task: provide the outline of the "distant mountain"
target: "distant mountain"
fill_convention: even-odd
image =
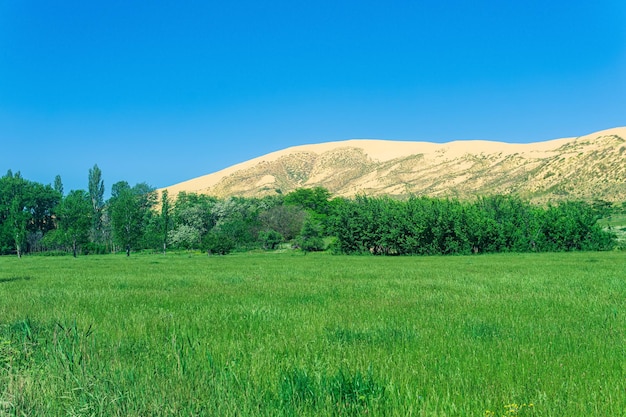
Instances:
[[[575,138],[568,138],[525,144],[514,144],[486,141],[457,141],[441,144],[432,143],[377,140],[353,140],[292,147],[256,158],[208,175],[166,187],[172,197],[182,191],[207,194],[220,197],[237,196],[260,196],[291,192],[296,188],[321,186],[338,196],[353,196],[357,194],[401,196],[408,195],[421,195],[467,199],[478,195],[513,194],[537,202],[571,199],[619,201],[626,201],[626,127],[619,127]]]

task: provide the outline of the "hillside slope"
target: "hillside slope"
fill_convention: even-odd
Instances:
[[[527,144],[513,144],[485,141],[458,141],[441,144],[376,140],[352,140],[294,147],[268,154],[208,175],[167,187],[171,197],[182,191],[208,194],[220,197],[235,196],[259,196],[289,192],[300,187],[326,187],[333,195],[352,196],[361,193],[369,195],[424,195],[440,197],[472,198],[477,195],[498,194],[513,194],[538,202],[572,199],[619,201],[626,201],[626,126],[602,131],[576,138],[567,138]]]

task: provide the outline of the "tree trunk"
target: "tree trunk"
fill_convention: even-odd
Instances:
[[[16,250],[18,258],[21,258],[22,252],[21,244],[20,243],[21,241],[19,232],[16,232],[15,235],[15,242]]]
[[[131,256],[130,255],[130,245],[128,244],[127,243],[126,252],[127,257]]]

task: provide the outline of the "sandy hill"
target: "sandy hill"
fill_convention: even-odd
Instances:
[[[183,191],[214,195],[219,197],[236,196],[259,196],[290,192],[296,188],[323,186],[334,195],[351,196],[361,193],[369,195],[424,195],[442,197],[471,198],[476,195],[499,194],[513,194],[538,202],[572,199],[626,201],[626,126],[577,137],[525,144],[484,141],[457,141],[441,144],[432,143],[377,140],[353,140],[292,147],[256,158],[208,175],[166,187],[172,197]]]

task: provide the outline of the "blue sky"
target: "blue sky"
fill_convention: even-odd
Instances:
[[[50,184],[59,173],[67,190],[87,187],[88,169],[97,163],[101,167],[108,194],[113,183],[122,180],[162,187],[207,174],[266,153],[296,145],[360,138],[445,142],[472,138],[525,143],[579,135],[626,124],[626,4],[623,0],[519,1],[472,0],[464,1],[236,1],[59,1],[0,0],[0,175],[11,169],[34,181]]]

